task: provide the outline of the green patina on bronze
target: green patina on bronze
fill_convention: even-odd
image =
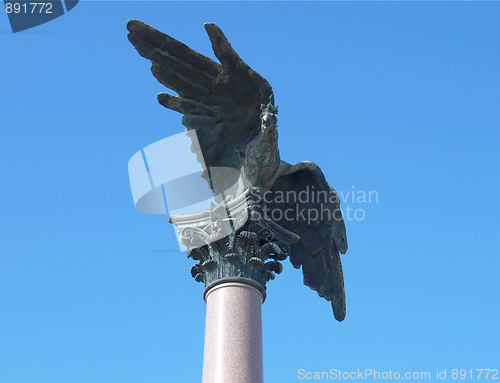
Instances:
[[[347,238],[337,195],[327,182],[321,170],[316,164],[306,161],[292,165],[281,160],[278,147],[277,109],[274,105],[274,93],[269,83],[245,63],[232,48],[224,34],[215,24],[204,24],[219,64],[169,36],[138,20],[130,20],[127,25],[129,39],[140,55],[150,60],[152,73],[158,81],[178,94],[159,93],[158,98],[159,104],[184,115],[182,121],[187,130],[196,132],[198,143],[191,148],[205,168],[202,174],[220,204],[228,204],[253,190],[262,197],[259,203],[262,214],[255,218],[253,210],[247,207],[248,222],[223,236],[190,248],[187,255],[199,261],[192,269],[193,277],[209,286],[222,278],[249,278],[265,288],[265,282],[282,270],[278,262],[288,255],[294,267],[302,267],[305,284],[331,303],[335,318],[340,321],[345,318],[345,297],[342,267],[339,254],[347,252]],[[236,169],[237,179],[212,169],[227,168]],[[220,232],[208,232],[200,234],[205,238],[220,235]],[[295,198],[305,192],[310,198]],[[315,218],[302,212],[316,212]],[[281,251],[291,245],[290,254]],[[280,239],[280,245],[275,244],[275,237]]]

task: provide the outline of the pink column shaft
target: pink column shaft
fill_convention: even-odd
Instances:
[[[207,305],[205,331],[205,339],[202,383],[263,383],[263,378],[261,307],[263,298],[257,289],[247,284],[235,282],[228,282],[216,286],[207,292],[205,298]]]

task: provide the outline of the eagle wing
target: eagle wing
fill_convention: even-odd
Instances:
[[[238,156],[235,155],[237,149],[244,147],[254,137],[258,134],[260,127],[260,105],[269,103],[274,104],[273,92],[269,83],[245,63],[232,48],[224,34],[215,24],[207,23],[204,26],[211,42],[213,50],[220,64],[197,52],[169,36],[138,20],[130,20],[127,24],[128,38],[140,55],[151,61],[151,69],[155,78],[166,87],[176,92],[178,96],[160,92],[157,97],[160,104],[184,115],[182,122],[188,130],[195,129],[206,167],[237,167]]]
[[[301,239],[291,247],[290,261],[295,268],[302,267],[303,272],[304,284],[317,291],[318,295],[331,302],[335,318],[339,321],[344,320],[346,309],[342,266],[339,253],[344,254],[347,250],[347,241],[345,227],[337,193],[327,182],[320,168],[312,162],[303,162],[293,165],[282,162],[282,169],[269,194],[265,196],[266,208],[272,219],[285,228],[299,235]]]

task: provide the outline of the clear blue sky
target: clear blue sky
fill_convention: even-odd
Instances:
[[[315,160],[338,192],[377,191],[378,203],[343,202],[343,208],[364,209],[365,219],[346,221],[350,249],[343,259],[348,315],[343,323],[334,321],[330,305],[302,284],[301,272],[287,264],[283,273],[268,284],[268,298],[263,307],[265,378],[267,382],[299,382],[298,369],[313,371],[372,369],[383,371],[432,371],[450,369],[500,368],[499,204],[500,46],[500,2],[254,2],[80,2],[70,13],[29,31],[11,34],[6,13],[0,15],[1,69],[0,121],[1,137],[0,376],[0,383],[95,383],[200,382],[201,376],[205,308],[201,286],[188,275],[193,261],[174,251],[177,242],[165,216],[142,215],[134,209],[127,173],[127,160],[142,147],[183,130],[181,116],[158,105],[155,94],[165,90],[151,75],[148,62],[140,57],[126,39],[126,21],[133,18],[142,20],[213,58],[203,22],[216,22],[242,58],[272,84],[278,105],[281,156],[287,161]]]

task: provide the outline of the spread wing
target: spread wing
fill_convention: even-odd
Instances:
[[[215,54],[221,65],[193,50],[182,43],[138,20],[130,20],[127,24],[128,38],[140,55],[152,62],[151,71],[159,82],[176,92],[178,96],[165,93],[158,94],[158,102],[168,108],[184,115],[182,122],[189,129],[195,129],[206,166],[211,167],[237,167],[238,156],[235,155],[237,149],[244,146],[258,134],[260,126],[260,104],[274,103],[272,88],[266,80],[248,66],[233,49],[220,29],[214,24],[208,23],[204,25],[211,42]]]
[[[295,268],[302,266],[304,280],[304,284],[316,291],[322,297],[331,302],[335,318],[341,322],[345,316],[345,297],[342,268],[339,252],[343,254],[347,251],[347,243],[345,227],[339,205],[339,200],[336,192],[327,182],[320,168],[312,162],[301,162],[293,166],[282,162],[281,176],[276,180],[269,195],[265,198],[268,211],[277,223],[300,236],[299,242],[292,245],[290,259]],[[273,213],[277,208],[281,213]]]

